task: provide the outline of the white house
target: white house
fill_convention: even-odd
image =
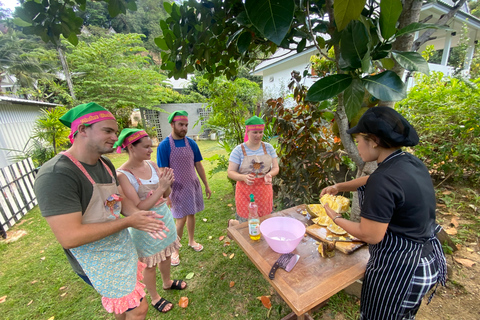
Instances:
[[[295,50],[291,51],[280,49],[267,60],[259,64],[252,73],[263,77],[263,90],[265,99],[273,98],[284,97],[290,93],[287,86],[291,78],[291,72],[294,70],[301,72],[308,68],[311,56],[317,53],[316,47],[311,47],[297,54]],[[447,65],[450,51],[450,48],[458,45],[464,24],[467,26],[470,43],[466,55],[465,69],[469,71],[471,62],[474,52],[474,48],[480,36],[480,19],[469,14],[468,4],[465,4],[462,8],[448,24],[453,31],[438,30],[431,36],[437,38],[429,41],[420,48],[419,52],[424,51],[427,45],[434,45],[436,51],[444,48],[441,64],[429,64],[430,70],[435,71],[440,71],[447,75],[451,75],[454,70]],[[441,15],[448,13],[453,5],[451,0],[427,3],[423,5],[419,21],[421,21],[432,14],[432,18],[427,22],[432,23],[437,21]],[[319,78],[314,77],[304,79],[304,84],[309,87]],[[413,83],[409,82],[410,87]]]
[[[31,136],[34,128],[35,120],[40,116],[42,108],[52,107],[56,107],[56,104],[28,100],[9,97],[0,95],[0,168],[5,167],[15,162],[13,158],[16,156],[21,155]]]

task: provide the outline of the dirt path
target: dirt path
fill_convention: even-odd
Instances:
[[[438,288],[436,295],[428,306],[424,303],[421,307],[417,316],[417,320],[480,320],[480,247],[478,243],[468,243],[463,246],[456,252],[452,255],[447,255],[447,263],[449,267],[449,272],[447,286]],[[464,266],[454,259],[467,259],[476,263],[471,267]]]

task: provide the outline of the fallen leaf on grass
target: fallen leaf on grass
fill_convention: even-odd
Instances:
[[[179,305],[181,308],[185,308],[187,307],[189,302],[188,297],[181,297],[179,301]]]
[[[268,296],[261,296],[260,299],[262,303],[265,308],[270,309],[272,307],[270,299]]]
[[[0,303],[2,303],[6,301],[7,295],[0,297]]]
[[[475,213],[478,209],[475,205],[471,204],[469,204],[469,207],[475,211]]]
[[[32,284],[39,282],[37,281],[39,280],[35,280],[30,283]]]
[[[442,192],[443,195],[448,195],[452,193],[452,192],[447,190],[447,191]]]
[[[67,286],[63,286],[59,288],[59,290],[63,290],[67,288]]]
[[[30,220],[34,219],[32,218],[28,218],[30,219],[24,219],[15,225],[19,226]]]
[[[219,241],[221,241],[226,237],[224,236],[220,236],[219,239]]]
[[[7,231],[7,239],[4,241],[7,243],[15,242],[16,241],[28,233],[24,230],[17,230],[9,233]]]
[[[43,261],[44,259],[45,261],[45,256],[43,257],[42,257],[39,259]]]
[[[229,246],[231,244],[230,241],[225,241],[224,244],[224,246]]]
[[[466,248],[467,251],[471,252],[475,251],[474,250],[470,248]]]
[[[233,258],[235,254],[233,252],[229,257],[229,259],[232,259]]]
[[[223,280],[226,274],[225,272],[220,275],[220,279]]]
[[[194,274],[192,271],[191,273],[187,274],[188,275],[184,278],[188,280],[193,278]]]
[[[210,240],[214,237],[211,236],[209,236],[208,239]]]
[[[40,253],[44,253],[44,250],[41,250]]]
[[[207,222],[207,219],[205,218],[201,219],[205,222]]]
[[[458,222],[458,218],[456,217],[454,217],[452,218],[450,223],[455,227],[458,228],[459,224]]]
[[[235,284],[234,280],[233,282],[232,280],[229,284],[229,287],[232,288]]]
[[[476,264],[475,263],[474,261],[468,259],[454,258],[455,261],[463,265],[463,266],[470,267],[471,267]]]
[[[228,205],[227,203],[227,206],[232,207],[233,205],[229,203]]]
[[[61,293],[61,297],[63,297],[68,293],[66,292],[62,294]]]
[[[448,235],[456,235],[457,233],[457,229],[454,227],[450,227],[452,228],[446,228],[445,231]]]
[[[32,304],[33,302],[33,300],[32,300],[26,305],[28,306]]]
[[[222,254],[226,257],[227,257],[227,254],[225,253]]]
[[[438,204],[437,202],[436,206],[442,208],[446,208],[446,205],[444,204]]]
[[[48,319],[49,320],[54,320],[55,317],[53,316]]]

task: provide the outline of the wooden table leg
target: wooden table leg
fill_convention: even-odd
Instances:
[[[328,300],[324,301],[317,306],[315,307],[311,310],[302,315],[297,316],[294,312],[292,312],[280,320],[314,320],[312,316],[309,314],[313,311],[316,311],[328,304],[326,303],[330,300],[326,299]]]
[[[297,316],[294,312],[292,312],[280,320],[315,320],[307,313],[306,313],[302,315]]]

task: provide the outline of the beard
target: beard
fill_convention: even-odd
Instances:
[[[183,138],[186,136],[187,132],[188,131],[178,130],[175,128],[174,127],[174,132],[176,136]]]

